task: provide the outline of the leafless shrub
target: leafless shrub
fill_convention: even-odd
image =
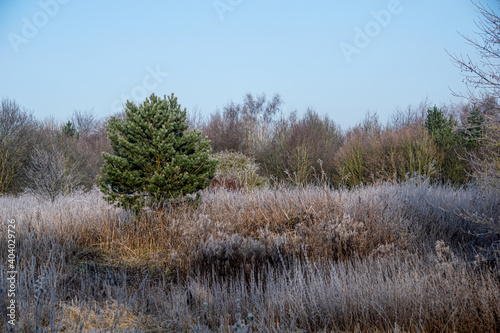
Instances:
[[[99,173],[104,160],[102,156],[103,151],[104,152],[112,153],[112,149],[108,140],[106,132],[102,132],[100,130],[83,137],[80,137],[76,142],[72,142],[63,148],[66,148],[65,153],[71,162],[76,165],[78,174],[81,178],[81,184],[89,191],[96,183],[96,178]]]
[[[425,117],[427,110],[432,107],[427,100],[423,100],[417,107],[408,106],[406,109],[402,109],[398,108],[391,116],[388,125],[388,127],[396,131],[400,130],[405,128],[414,126],[416,124],[423,125],[425,121]]]
[[[31,161],[29,168],[25,171],[27,179],[27,191],[33,194],[38,198],[54,202],[57,197],[61,195],[66,195],[78,189],[81,180],[75,165],[71,165],[65,154],[54,146],[49,150],[34,148],[30,155]]]
[[[323,172],[329,179],[334,172],[334,157],[338,149],[344,142],[344,136],[339,127],[326,116],[321,118],[313,109],[308,109],[303,118],[298,118],[294,112],[287,117],[282,115],[274,124],[269,140],[264,148],[257,156],[257,160],[262,166],[267,175],[282,179],[286,179],[296,184],[305,184],[317,180],[319,172]],[[320,166],[318,159],[322,161]]]
[[[202,134],[208,137],[211,141],[212,148],[215,153],[219,152],[228,151],[241,152],[245,150],[244,145],[244,127],[243,127],[241,106],[231,102],[224,107],[222,114],[218,111],[210,115],[209,121],[201,125]]]
[[[100,171],[103,161],[102,152],[111,152],[112,149],[107,137],[104,121],[100,122],[95,119],[94,115],[90,111],[86,112],[75,111],[75,117],[80,120],[80,125],[76,126],[77,130],[82,132],[71,136],[66,135],[61,129],[61,125],[53,119],[48,118],[41,122],[39,129],[36,134],[37,148],[40,150],[45,150],[50,151],[55,149],[61,152],[67,161],[67,164],[75,168],[75,173],[80,177],[80,183],[86,190],[90,190],[96,183],[96,178]],[[30,169],[29,160],[24,169]]]
[[[484,133],[480,140],[481,144],[479,150],[474,152],[469,155],[469,160],[472,165],[474,172],[473,178],[477,184],[483,187],[485,191],[490,192],[497,195],[500,194],[500,108],[496,107],[496,115],[485,115],[484,123],[482,131]]]

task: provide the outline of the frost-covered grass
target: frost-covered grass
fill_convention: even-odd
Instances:
[[[1,300],[6,303],[7,242],[6,220],[16,219],[18,262],[18,324],[15,331],[131,331],[161,332],[166,331],[267,331],[271,332],[324,331],[408,331],[413,332],[498,331],[500,327],[500,271],[495,245],[500,235],[475,222],[488,221],[499,226],[500,196],[473,187],[459,188],[432,186],[420,179],[402,184],[382,184],[350,190],[331,190],[323,187],[287,188],[234,192],[220,191],[203,193],[203,201],[198,207],[184,206],[160,213],[146,212],[137,220],[131,215],[104,202],[99,192],[80,193],[58,199],[54,203],[42,202],[31,196],[0,197],[0,216],[3,222],[0,232],[0,277],[2,281]],[[4,320],[6,307],[2,305],[0,312]]]

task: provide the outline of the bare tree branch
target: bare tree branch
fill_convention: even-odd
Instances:
[[[475,23],[480,31],[476,33],[480,40],[460,34],[465,40],[467,44],[473,46],[476,52],[481,57],[479,63],[475,63],[468,55],[457,54],[448,52],[457,68],[459,68],[464,77],[463,82],[468,86],[468,96],[456,93],[453,94],[462,97],[466,97],[475,103],[477,99],[474,95],[474,90],[479,89],[485,94],[500,98],[500,92],[500,18],[489,5],[486,6],[480,3],[474,3],[480,16],[480,20]]]

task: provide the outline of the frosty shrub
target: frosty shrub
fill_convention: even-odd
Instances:
[[[214,176],[223,184],[228,181],[235,181],[245,187],[253,188],[261,186],[265,183],[265,179],[258,174],[259,166],[254,159],[240,153],[225,151],[227,152],[220,152],[213,155],[213,158],[220,160],[219,166]]]

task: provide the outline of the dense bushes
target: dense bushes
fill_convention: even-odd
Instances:
[[[368,116],[364,123],[349,131],[347,143],[340,150],[336,157],[338,169],[337,181],[349,186],[358,185],[362,183],[372,183],[378,180],[399,181],[416,174],[434,177],[437,154],[436,149],[426,132],[418,122],[396,129],[389,126],[382,127],[375,116]]]
[[[351,186],[376,182],[380,180],[401,181],[418,174],[427,176],[435,180],[457,184],[463,184],[471,180],[473,169],[472,157],[482,161],[488,154],[484,153],[485,141],[484,132],[488,127],[492,133],[495,126],[489,125],[484,121],[496,106],[496,102],[490,98],[484,99],[482,108],[472,106],[446,107],[442,109],[422,104],[416,108],[409,108],[406,112],[398,111],[386,125],[381,124],[376,115],[369,115],[358,125],[343,132],[328,116],[320,117],[313,109],[308,109],[304,115],[300,116],[295,112],[275,118],[269,118],[264,129],[260,128],[257,123],[251,131],[242,119],[249,97],[242,105],[231,102],[224,108],[224,112],[212,115],[208,121],[200,125],[202,132],[211,140],[215,151],[229,150],[245,154],[255,160],[260,166],[260,174],[273,180],[286,180],[296,184],[303,184],[325,178],[335,186]],[[258,136],[254,136],[254,142],[250,147],[244,137],[251,132],[265,131],[266,135],[260,141]]]
[[[261,186],[265,184],[265,178],[259,175],[259,167],[252,158],[240,153],[226,151],[214,154],[213,157],[219,161],[218,169],[215,174],[215,178],[212,182],[212,187],[223,187],[228,188],[232,183],[235,188],[243,187],[252,188]]]
[[[229,103],[223,108],[223,112],[217,111],[211,115],[208,121],[200,124],[202,133],[210,138],[214,153],[227,150],[240,152],[253,157],[259,153],[267,143],[274,118],[279,111],[282,103],[281,97],[277,94],[269,101],[264,94],[255,97],[251,94],[247,94],[242,104]]]
[[[251,146],[243,139],[249,132],[240,116],[247,107],[232,102],[225,107],[223,114],[217,113],[200,126],[204,134],[208,136],[217,151],[229,150],[242,153],[254,159],[260,166],[260,174],[273,180],[286,180],[296,184],[303,184],[325,178],[335,186],[352,186],[376,182],[380,180],[401,181],[418,174],[432,179],[455,184],[463,184],[469,182],[475,170],[488,168],[482,161],[495,155],[495,137],[498,133],[498,111],[495,119],[492,115],[498,108],[495,100],[488,96],[477,106],[455,106],[439,108],[422,104],[415,108],[409,108],[406,112],[398,111],[386,125],[381,124],[376,115],[369,115],[358,125],[343,132],[328,116],[321,117],[310,108],[300,117],[296,112],[268,120],[265,127],[266,135]],[[496,163],[489,163],[489,168]]]
[[[40,121],[35,119],[31,113],[23,109],[14,101],[3,99],[0,114],[0,194],[18,194],[26,190],[35,194],[52,199],[56,196],[66,192],[67,186],[59,186],[55,183],[63,184],[71,176],[72,189],[80,188],[88,190],[94,186],[96,177],[103,162],[102,152],[107,152],[111,150],[103,124],[105,120],[98,120],[91,111],[75,111],[70,119],[62,125],[50,117]],[[47,186],[41,184],[50,184],[52,194],[47,196]]]
[[[474,104],[438,107],[422,104],[417,107],[395,112],[386,124],[382,124],[376,115],[368,115],[356,126],[343,131],[329,116],[321,116],[311,108],[301,115],[296,112],[287,115],[280,113],[281,99],[278,94],[269,100],[263,95],[255,97],[249,93],[240,104],[231,102],[208,118],[191,124],[191,129],[198,129],[210,140],[213,151],[228,161],[233,158],[237,161],[247,158],[252,165],[253,181],[242,181],[252,186],[268,181],[272,183],[288,181],[297,185],[323,180],[334,186],[353,186],[381,181],[402,181],[417,174],[427,176],[431,179],[458,184],[464,184],[471,181],[498,184],[499,158],[499,107],[495,98],[486,97]],[[12,101],[4,100],[2,106],[2,127],[0,131],[0,193],[19,193],[32,185],[26,176],[36,162],[32,153],[35,148],[41,152],[60,152],[67,170],[76,170],[80,180],[78,185],[85,189],[91,189],[103,163],[102,152],[112,152],[105,128],[106,120],[97,120],[92,112],[75,111],[70,119],[61,125],[51,119],[38,121]],[[23,140],[14,139],[21,136]]]
[[[308,109],[306,113],[301,119],[297,119],[297,115],[293,113],[287,118],[283,116],[278,120],[271,133],[271,137],[264,149],[256,156],[256,160],[260,163],[268,176],[272,175],[280,179],[287,179],[292,181],[296,184],[304,183],[317,179],[321,171],[330,174],[334,171],[334,154],[344,142],[344,135],[338,126],[326,116],[322,118],[312,109]]]

